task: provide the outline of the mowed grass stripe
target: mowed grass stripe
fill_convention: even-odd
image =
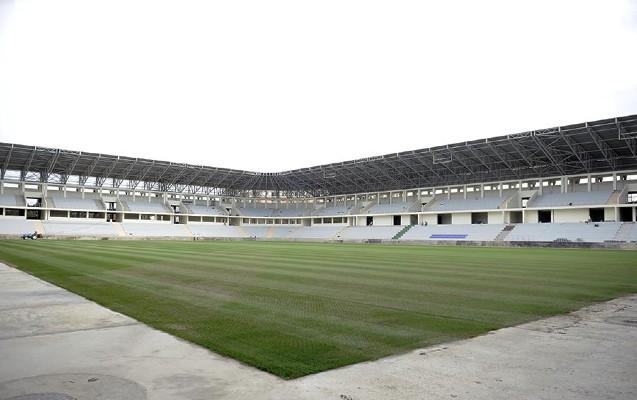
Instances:
[[[442,276],[453,275],[484,277],[484,279],[491,279],[495,276],[500,277],[514,277],[524,280],[543,280],[548,284],[555,283],[559,285],[560,282],[555,282],[560,271],[552,271],[553,280],[549,281],[536,272],[554,269],[551,262],[547,263],[545,259],[539,259],[534,266],[526,265],[523,272],[517,271],[508,273],[499,267],[491,268],[483,265],[479,270],[474,269],[477,260],[469,261],[461,258],[460,261],[454,261],[452,270],[449,263],[443,263],[438,266],[428,263],[428,276],[434,276],[438,274]],[[423,260],[411,261],[412,265],[418,263],[416,267],[409,268],[410,260],[406,258],[401,261],[401,265],[383,262],[379,263],[377,258],[347,258],[351,261],[361,261],[362,266],[352,265],[343,273],[355,274],[347,271],[359,269],[372,274],[371,270],[379,270],[381,274],[391,273],[396,275],[401,274],[408,274],[412,277],[421,275],[421,265]],[[179,251],[158,249],[154,250],[154,255],[159,253],[170,256],[186,255],[190,258],[196,257],[197,250],[194,246],[187,251]],[[242,259],[262,262],[263,254],[252,255],[224,253],[216,252],[215,255],[220,257],[231,256],[238,261]],[[315,261],[308,268],[322,267],[320,269],[329,269],[332,264],[328,255],[324,254],[320,256],[325,262]],[[283,266],[286,260],[291,263],[303,259],[303,257],[270,257],[271,261],[280,261]],[[128,254],[149,254],[144,250],[137,250],[128,246],[124,248]],[[575,279],[570,272],[564,272],[564,280],[570,282]],[[210,255],[203,252],[199,252],[202,258],[209,259]],[[606,275],[601,268],[599,277],[603,279]],[[555,261],[550,258],[556,255],[552,252],[547,261]],[[300,269],[305,266],[294,264]],[[412,272],[402,272],[407,268]],[[590,280],[584,277],[583,281]],[[161,257],[155,255],[155,259]],[[596,263],[595,268],[599,268]]]
[[[315,280],[314,279],[313,284],[315,284],[318,282]],[[490,291],[486,292],[489,293],[494,293],[496,292]],[[451,282],[455,285],[456,285],[456,282],[454,281]],[[406,287],[405,290],[407,290]],[[519,294],[519,289],[518,291]],[[516,288],[518,289],[520,288]]]
[[[32,242],[0,242],[0,258],[29,272],[158,328],[286,378],[290,378],[450,340],[474,336],[496,328],[578,308],[589,303],[635,292],[637,287],[637,252],[613,251],[346,245],[275,242],[209,242],[105,241],[83,242],[44,241]]]
[[[503,273],[499,275],[495,272],[491,273],[477,272],[467,272],[458,272],[458,264],[454,262],[453,267],[447,266],[447,276],[441,271],[431,271],[432,267],[428,264],[428,276],[419,282],[426,282],[435,281],[437,287],[448,286],[458,289],[458,279],[453,279],[448,276],[460,276],[468,289],[472,289],[472,282],[482,279],[488,282],[494,288],[506,289],[509,285],[497,283],[506,278],[517,279],[521,282],[515,286],[515,292],[519,294],[521,287],[526,286],[532,289],[529,293],[537,293],[537,286],[534,281],[543,282],[542,289],[548,291],[552,287],[560,291],[564,290],[564,283],[571,283],[576,277],[559,279],[554,277],[550,281],[542,274],[519,273],[516,275]],[[338,264],[333,262],[316,262],[306,265],[300,265],[294,260],[287,260],[281,257],[275,258],[269,258],[265,264],[261,255],[247,257],[240,255],[234,258],[237,262],[230,266],[231,269],[242,268],[246,270],[254,270],[253,265],[258,262],[263,266],[268,266],[269,273],[275,273],[279,271],[294,271],[294,275],[299,275],[297,270],[319,271],[309,273],[308,277],[322,275],[324,271],[331,270],[337,272],[342,271],[342,267]],[[371,263],[367,266],[361,267],[348,266],[348,271],[339,272],[339,280],[343,281],[347,278],[351,281],[359,280],[361,276],[372,277],[377,276],[381,282],[387,277],[397,278],[403,275],[403,271],[395,271],[386,267],[380,270]],[[416,285],[422,275],[421,271],[412,271],[405,275],[408,281]],[[209,254],[199,256],[190,256],[188,260],[202,259],[209,263]],[[146,257],[146,261],[150,262],[163,258],[162,256]],[[162,251],[165,256],[172,257],[176,256],[176,252]],[[144,254],[143,250],[129,253],[130,254]],[[475,284],[484,287],[484,283],[479,282]],[[499,280],[494,280],[493,276],[499,276]],[[364,272],[365,267],[371,271]],[[350,271],[357,268],[361,271]],[[138,256],[137,260],[145,260]],[[238,262],[245,259],[245,263]],[[584,277],[581,281],[587,281]]]

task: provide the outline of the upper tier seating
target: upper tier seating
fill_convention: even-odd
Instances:
[[[426,211],[439,211],[441,212],[454,211],[489,210],[494,209],[498,209],[503,202],[507,199],[507,197],[493,196],[487,196],[483,198],[477,197],[469,197],[468,195],[467,199],[460,197],[452,197],[448,199],[445,197],[436,198],[426,206]]]
[[[159,222],[151,223],[134,222],[132,223],[123,222],[122,226],[125,232],[130,235],[135,236],[162,237],[192,237],[191,233],[185,225],[166,223]]]
[[[111,237],[118,236],[118,232],[116,228],[116,224],[101,221],[81,222],[54,221],[50,220],[48,221],[42,221],[45,235],[66,236],[98,236]]]
[[[534,198],[528,203],[527,207],[545,207],[568,206],[593,205],[603,205],[607,203],[613,192],[611,191],[596,191],[592,192],[583,192],[561,193],[545,193]]]
[[[224,211],[214,206],[207,207],[209,206],[196,205],[188,204],[186,206],[189,210],[191,214],[203,215],[214,216],[225,216],[228,214]]]
[[[25,203],[24,196],[20,195],[8,194],[1,194],[0,197],[0,206],[2,207],[25,206]]]
[[[309,216],[312,210],[305,208],[282,208],[280,209],[274,210],[273,216],[277,217],[290,218]]]
[[[551,242],[560,239],[566,239],[572,241],[595,242],[603,242],[607,240],[613,240],[621,224],[619,223],[550,223],[546,224],[517,224],[504,240],[517,242],[522,241],[542,241]]]
[[[336,216],[347,215],[349,212],[350,207],[344,206],[329,206],[317,210],[312,214],[315,216]]]
[[[93,198],[81,198],[81,196],[76,194],[67,194],[66,199],[63,194],[48,196],[47,199],[47,203],[48,207],[69,210],[95,210],[97,211],[105,209],[103,202],[101,200]]]
[[[128,199],[119,201],[123,204],[125,210],[127,209],[132,212],[155,213],[171,213],[172,211],[170,208],[158,200],[153,200],[149,203],[147,199],[141,198],[134,202]]]
[[[26,233],[32,233],[38,230],[35,222],[31,220],[27,220],[23,218],[0,218],[0,235],[20,235]]]
[[[241,216],[254,217],[272,217],[275,210],[274,209],[266,208],[238,208],[239,212]]]
[[[438,241],[447,240],[478,241],[491,241],[495,239],[505,226],[498,224],[473,224],[459,225],[446,224],[444,225],[430,225],[426,226],[420,225],[414,226],[403,235],[399,240],[431,240]]]
[[[245,238],[250,236],[241,227],[235,226],[228,226],[219,224],[205,223],[198,224],[197,223],[187,225],[195,236],[217,238]]]
[[[406,212],[413,211],[416,206],[415,202],[396,202],[389,204],[377,204],[368,209],[367,214],[377,214],[398,213],[402,213]]]
[[[347,227],[341,234],[341,238],[345,240],[355,240],[378,239],[383,239],[388,240],[393,238],[403,227],[401,226],[365,226],[361,227]]]

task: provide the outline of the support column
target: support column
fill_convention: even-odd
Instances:
[[[612,190],[615,191],[617,190],[617,175],[618,174],[614,173],[612,175],[612,181],[613,179],[612,186]]]
[[[564,176],[563,176],[560,178],[561,182],[561,193],[567,193],[568,191],[568,178]]]
[[[589,173],[587,176],[587,191],[590,192],[592,191],[592,177]]]
[[[467,198],[467,185],[465,185],[467,184],[463,185],[463,195],[465,201]]]

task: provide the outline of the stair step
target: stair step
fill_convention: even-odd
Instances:
[[[397,240],[399,239],[415,225],[408,225],[404,227],[397,233],[392,237],[392,240]]]
[[[510,232],[514,230],[515,226],[516,225],[506,225],[501,232],[496,236],[495,241],[504,241],[504,240],[510,233]]]

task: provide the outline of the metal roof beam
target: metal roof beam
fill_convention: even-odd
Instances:
[[[3,164],[2,169],[0,172],[0,179],[4,179],[7,170],[9,165],[14,148],[14,144],[11,144],[6,157]]]
[[[604,159],[609,165],[612,169],[616,169],[616,155],[612,149],[608,145],[605,141],[603,141],[599,135],[595,132],[594,132],[587,122],[585,128],[589,135],[593,141],[597,146]]]

